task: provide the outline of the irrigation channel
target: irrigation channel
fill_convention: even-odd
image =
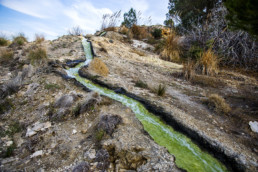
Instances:
[[[114,91],[104,88],[93,83],[89,80],[79,76],[78,72],[80,68],[85,65],[88,65],[93,58],[93,53],[90,43],[84,38],[82,38],[82,43],[86,57],[86,61],[79,64],[73,68],[66,69],[68,76],[74,78],[82,84],[91,90],[120,102],[127,107],[132,109],[136,116],[143,125],[145,129],[154,140],[157,143],[162,146],[166,147],[169,152],[176,157],[176,162],[177,166],[186,170],[189,172],[221,172],[228,171],[226,167],[220,162],[212,156],[206,152],[202,151],[196,144],[191,141],[191,139],[180,133],[176,131],[170,126],[164,123],[156,116],[147,111],[143,105],[137,101],[124,95],[115,93]]]

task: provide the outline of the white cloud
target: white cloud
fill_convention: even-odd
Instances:
[[[29,17],[23,18],[16,18],[16,24],[20,23],[26,26],[17,28],[13,22],[11,25],[6,21],[0,22],[9,24],[1,25],[6,27],[2,30],[10,30],[20,32],[31,33],[31,39],[35,38],[33,32],[38,32],[45,33],[47,38],[53,39],[54,36],[65,34],[69,28],[71,28],[74,26],[79,26],[87,33],[93,33],[100,28],[101,24],[102,15],[107,13],[111,13],[115,11],[122,10],[122,14],[127,11],[132,7],[143,14],[140,16],[145,19],[138,24],[142,24],[146,23],[146,19],[151,16],[152,20],[152,24],[163,23],[167,9],[168,0],[125,0],[121,1],[113,0],[97,0],[71,0],[73,1],[65,0],[0,0],[0,4],[13,10],[35,17],[34,19]]]
[[[149,3],[145,0],[129,0],[129,2],[131,6],[132,7],[138,11],[141,11],[142,13],[146,12],[149,8]]]
[[[16,0],[1,0],[1,3],[2,5],[14,10],[18,11],[25,14],[40,18],[51,18],[56,16],[61,11],[58,11],[64,7],[60,1],[58,0]]]
[[[23,22],[25,21],[20,21],[20,22],[29,26],[31,30],[43,32],[51,37],[66,33],[68,29],[64,30],[60,30],[58,34],[57,33],[54,27],[65,28],[70,28],[74,26],[79,26],[88,33],[93,33],[100,28],[101,23],[102,15],[108,13],[112,13],[111,9],[105,8],[96,8],[91,2],[87,1],[82,1],[78,0],[67,2],[70,4],[65,4],[60,0],[11,0],[13,1],[7,0],[0,0],[0,4],[9,8],[17,11],[34,17],[39,18],[37,25],[29,21]],[[45,25],[50,23],[50,22],[54,23],[51,28]]]

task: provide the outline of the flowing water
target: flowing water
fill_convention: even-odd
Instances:
[[[80,67],[89,64],[93,57],[89,42],[83,38],[82,41],[86,58],[86,61],[79,64],[76,67],[66,70],[67,74],[71,77],[75,79],[88,88],[100,94],[108,97],[120,102],[126,106],[132,109],[136,116],[143,125],[145,129],[154,140],[157,143],[162,146],[166,147],[168,151],[176,157],[176,162],[177,166],[186,170],[190,172],[220,172],[227,171],[226,167],[216,159],[207,153],[203,151],[187,137],[180,133],[175,131],[172,127],[165,124],[156,116],[147,111],[144,106],[137,101],[133,99],[120,94],[118,94],[113,91],[99,86],[86,79],[79,76],[78,71]]]

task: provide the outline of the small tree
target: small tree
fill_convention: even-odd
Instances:
[[[136,25],[137,21],[136,10],[132,8],[131,8],[128,13],[124,13],[124,22],[123,20],[122,25],[124,25],[129,28],[131,28],[135,23]]]
[[[157,28],[156,27],[152,33],[151,33],[154,38],[156,39],[160,39],[162,36],[162,30]]]
[[[226,7],[228,11],[228,15],[226,17],[229,22],[229,25],[234,29],[238,29],[246,31],[252,35],[257,36],[258,36],[258,1],[256,0],[225,0],[224,4]]]

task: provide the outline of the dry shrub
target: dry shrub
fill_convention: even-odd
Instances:
[[[8,41],[5,36],[0,36],[0,46],[7,46],[8,45]]]
[[[133,36],[135,39],[141,39],[148,38],[150,34],[148,32],[145,28],[134,24],[131,29]]]
[[[116,31],[116,28],[114,27],[109,27],[104,29],[106,31]]]
[[[37,49],[31,50],[29,51],[28,58],[32,64],[41,64],[46,61],[47,57],[47,53],[45,49],[40,47],[35,48]]]
[[[132,50],[131,51],[131,52],[139,55],[140,56],[145,56],[145,53],[143,51],[139,51],[139,50],[134,49]]]
[[[204,86],[207,87],[212,87],[216,88],[218,87],[225,86],[225,83],[221,80],[219,78],[203,75],[193,75],[190,81],[191,81],[191,83]]]
[[[189,62],[183,64],[183,75],[186,80],[191,80],[195,74],[195,66],[194,62],[191,61],[187,61]]]
[[[159,96],[164,96],[166,92],[167,87],[165,86],[167,85],[159,84],[159,86],[151,89],[152,91],[153,92],[157,94]]]
[[[126,35],[128,33],[129,29],[127,27],[123,26],[122,27],[119,32],[122,34]]]
[[[17,45],[21,46],[28,42],[27,39],[23,33],[19,33],[16,37],[13,37],[13,44],[17,44]]]
[[[91,62],[89,66],[89,69],[102,76],[107,76],[109,74],[109,70],[108,68],[103,61],[98,58],[94,58]]]
[[[225,102],[225,99],[217,94],[212,94],[207,98],[209,99],[204,102],[207,103],[210,109],[211,108],[213,110],[215,110],[215,112],[220,113],[228,114],[231,110],[230,106]]]
[[[213,76],[218,73],[218,66],[219,60],[217,56],[213,53],[211,49],[210,49],[206,51],[201,54],[201,57],[199,61],[202,74],[209,75]]]
[[[41,42],[45,41],[45,39],[44,35],[40,34],[35,34],[35,42],[38,44],[43,43]]]
[[[179,39],[179,38],[176,34],[175,32],[171,32],[169,36],[166,38],[165,43],[163,49],[163,51],[161,53],[161,59],[169,61],[178,62],[179,62],[180,58],[180,47],[178,43]]]
[[[0,63],[3,64],[7,64],[11,62],[12,59],[13,61],[13,58],[14,54],[12,50],[2,50],[0,53]]]

